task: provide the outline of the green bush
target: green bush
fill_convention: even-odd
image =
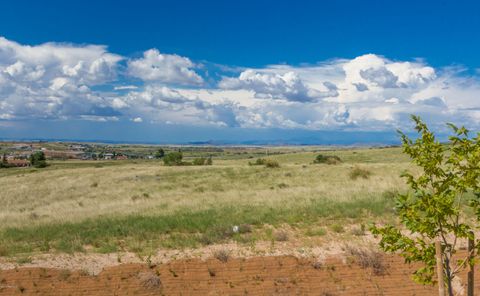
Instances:
[[[319,154],[314,161],[314,163],[319,164],[337,164],[342,162],[342,160],[340,158],[340,157],[334,155],[332,156]]]
[[[30,155],[30,164],[36,168],[43,168],[47,166],[46,158],[44,152],[40,151],[39,151]]]
[[[170,166],[175,166],[182,165],[183,154],[180,152],[173,152],[166,154],[163,158],[164,164]]]

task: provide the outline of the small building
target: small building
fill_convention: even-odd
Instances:
[[[118,155],[114,158],[117,160],[127,160],[128,158],[128,156],[124,155]]]
[[[82,151],[86,150],[86,146],[79,144],[71,144],[70,146],[69,144],[69,149],[73,151]]]
[[[105,153],[104,155],[104,159],[107,160],[112,160],[114,158],[114,154],[112,153]]]

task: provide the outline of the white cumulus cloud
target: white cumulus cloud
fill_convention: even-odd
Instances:
[[[166,54],[162,54],[156,49],[151,49],[144,52],[143,57],[138,59],[128,61],[128,73],[132,76],[148,82],[170,83],[188,85],[197,85],[203,82],[203,78],[192,69],[195,65],[190,59],[176,55]]]
[[[186,57],[161,53],[157,49],[146,50],[141,58],[129,59],[108,51],[105,46],[50,43],[35,45],[24,45],[0,37],[0,126],[11,126],[14,122],[29,119],[77,119],[103,122],[124,120],[133,123],[158,123],[233,127],[326,130],[390,130],[409,126],[409,114],[419,114],[436,127],[450,121],[466,125],[472,128],[480,128],[480,78],[475,74],[468,76],[459,68],[434,68],[422,60],[398,61],[374,54],[367,54],[351,59],[338,59],[302,66],[277,65],[248,69],[212,70],[203,78],[196,70],[199,66]]]

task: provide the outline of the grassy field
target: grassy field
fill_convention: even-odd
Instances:
[[[169,248],[193,247],[232,240],[247,244],[259,240],[269,239],[270,233],[264,230],[266,224],[278,228],[289,225],[306,236],[322,235],[326,230],[341,232],[342,225],[361,225],[373,220],[392,219],[393,196],[407,188],[400,177],[401,171],[414,169],[399,148],[349,149],[320,152],[326,155],[338,155],[343,162],[335,165],[312,164],[318,152],[308,152],[314,149],[286,148],[266,158],[279,161],[279,169],[248,165],[255,160],[250,153],[224,153],[215,157],[213,166],[192,166],[168,167],[155,160],[121,161],[55,161],[47,169],[0,169],[0,255],[9,255],[54,252],[69,252],[90,250],[94,252],[113,252],[121,249],[139,252],[160,247]],[[352,178],[351,174],[354,169],[361,169],[371,173],[367,178]],[[243,225],[247,233],[232,233],[233,225]]]

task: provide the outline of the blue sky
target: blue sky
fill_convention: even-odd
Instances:
[[[421,114],[437,131],[444,132],[443,123],[450,121],[478,130],[480,117],[480,83],[478,78],[480,66],[480,4],[474,1],[163,1],[10,1],[1,5],[0,17],[0,138],[49,138],[163,142],[262,140],[292,142],[325,141],[326,134],[337,142],[375,141],[376,137],[364,136],[378,133],[380,141],[389,142],[396,128],[410,129],[409,113]]]

